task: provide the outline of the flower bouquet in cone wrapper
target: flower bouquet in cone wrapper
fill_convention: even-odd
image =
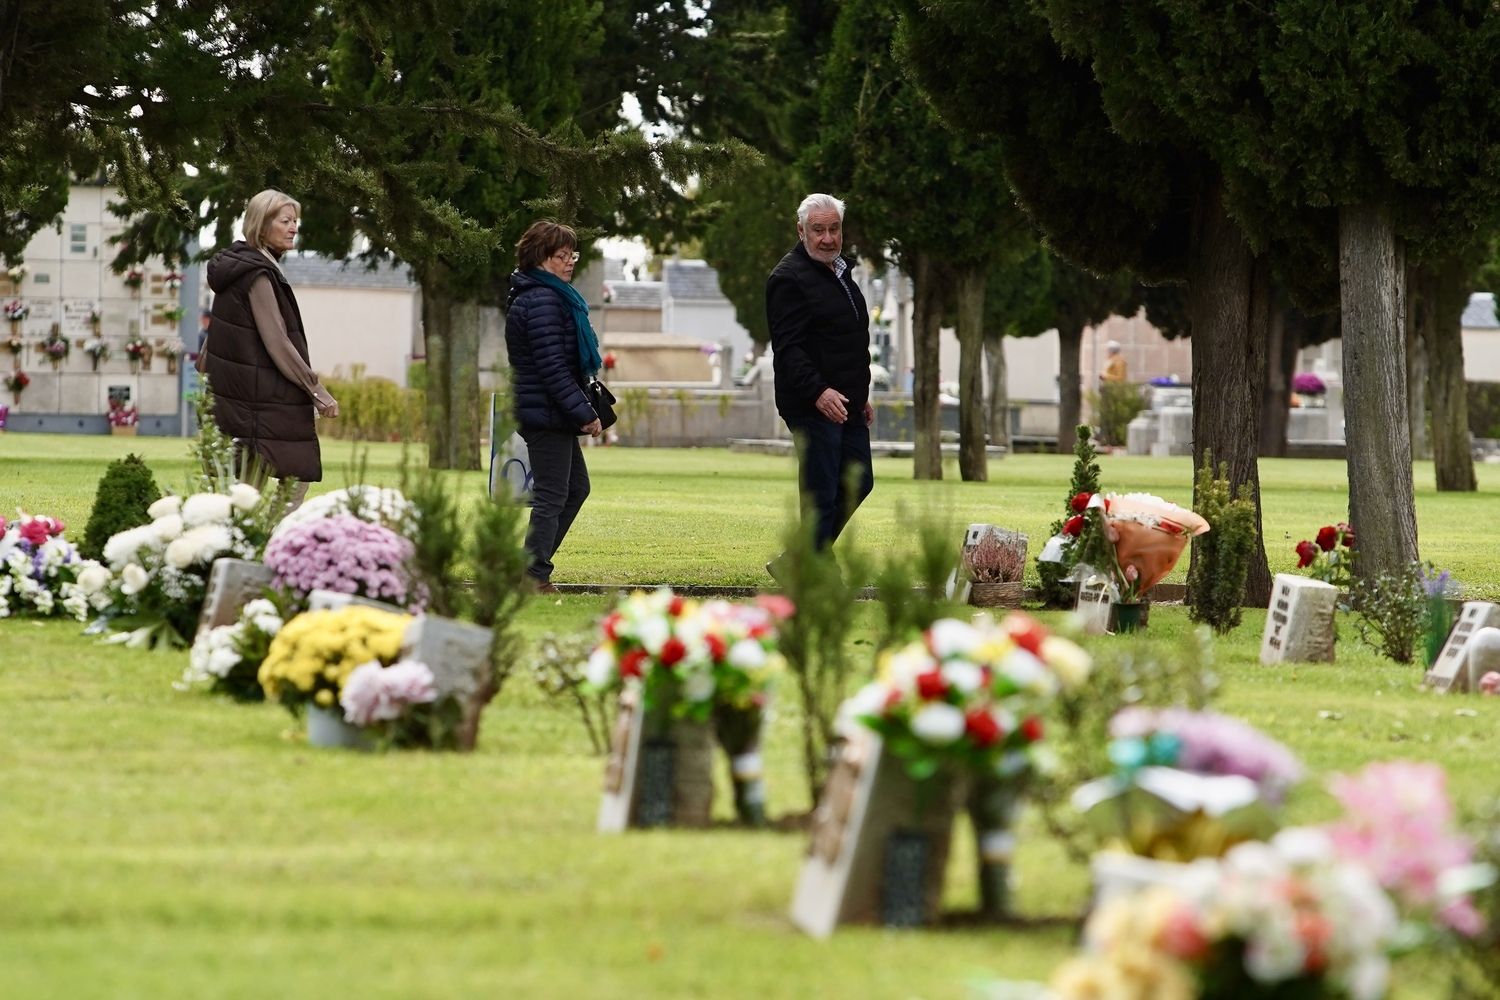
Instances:
[[[1152,495],[1132,492],[1124,495],[1096,494],[1088,501],[1087,516],[1099,519],[1102,525],[1094,551],[1085,554],[1074,574],[1081,580],[1096,572],[1110,579],[1117,604],[1138,604],[1141,596],[1172,571],[1191,537],[1207,533],[1211,527],[1205,519],[1191,511]]]

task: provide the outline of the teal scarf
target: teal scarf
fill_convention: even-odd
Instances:
[[[532,268],[523,273],[559,293],[570,310],[575,322],[578,350],[582,370],[586,378],[593,378],[602,366],[602,359],[599,351],[597,336],[590,323],[588,305],[578,291],[569,283],[541,268]]]

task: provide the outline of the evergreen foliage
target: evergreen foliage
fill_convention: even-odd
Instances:
[[[1237,493],[1231,490],[1227,465],[1221,463],[1215,475],[1211,452],[1206,454],[1196,482],[1194,505],[1196,512],[1210,523],[1211,531],[1193,541],[1195,546],[1188,582],[1188,606],[1191,619],[1208,625],[1221,634],[1231,631],[1240,624],[1245,581],[1256,542],[1255,507],[1246,484],[1241,484]]]
[[[1086,549],[1085,536],[1095,531],[1093,520],[1084,517],[1079,535],[1065,544],[1063,559],[1059,562],[1037,561],[1043,600],[1050,607],[1071,607],[1074,601],[1074,586],[1064,580],[1078,563],[1080,554]],[[1090,440],[1092,429],[1087,425],[1079,424],[1077,428],[1074,448],[1075,460],[1069,489],[1062,506],[1063,514],[1051,527],[1052,536],[1061,535],[1069,519],[1082,514],[1071,507],[1072,500],[1080,494],[1096,494],[1100,488],[1100,468],[1097,462],[1097,453]]]
[[[780,648],[795,679],[801,706],[802,754],[810,801],[818,802],[831,766],[830,751],[838,739],[835,726],[838,710],[851,691],[852,668],[846,644],[854,626],[855,603],[859,596],[859,581],[866,577],[868,566],[851,545],[823,550],[816,545],[813,523],[793,514],[782,534],[784,551],[773,563],[777,580],[796,610],[779,628]]]
[[[151,471],[139,455],[130,454],[109,464],[100,480],[79,553],[86,559],[102,560],[104,546],[110,537],[122,531],[149,523],[151,519],[146,510],[161,496]]]
[[[913,640],[939,619],[961,614],[962,610],[948,597],[948,588],[956,579],[960,558],[960,547],[955,545],[952,525],[939,518],[928,516],[914,519],[915,551],[905,545],[887,552],[875,576],[874,585],[876,598],[884,613],[884,629],[877,643],[878,650]],[[907,511],[898,509],[897,520],[904,525],[912,522]]]

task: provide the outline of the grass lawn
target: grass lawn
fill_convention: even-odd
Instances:
[[[1044,978],[1072,947],[1070,930],[842,931],[827,943],[808,940],[785,917],[805,842],[799,835],[715,830],[596,835],[593,831],[602,771],[580,724],[519,676],[489,709],[475,755],[364,755],[308,749],[285,711],[173,691],[187,656],[99,646],[70,621],[0,620],[0,994],[7,997],[344,996],[389,997],[967,997],[978,978]],[[1474,808],[1500,788],[1500,699],[1444,698],[1419,691],[1420,669],[1395,665],[1361,648],[1345,625],[1337,665],[1262,668],[1255,660],[1265,613],[1249,610],[1240,629],[1216,644],[1221,707],[1287,741],[1316,775],[1401,756],[1444,763],[1460,808]],[[792,497],[790,461],[725,451],[592,450],[595,491],[558,563],[560,581],[756,583]],[[1015,456],[993,466],[994,482],[918,488],[904,462],[877,462],[877,490],[859,516],[857,544],[887,545],[908,534],[910,512],[929,506],[954,518],[1016,525],[1040,542],[1067,481],[1068,457]],[[8,434],[0,437],[0,508],[59,514],[80,537],[98,476],[120,439]],[[1290,568],[1290,544],[1345,511],[1342,463],[1264,462],[1267,528],[1274,570]],[[1440,496],[1419,491],[1424,556],[1456,573],[1470,594],[1500,595],[1493,536],[1476,531],[1487,495]],[[1085,899],[1087,875],[1027,823],[1018,862],[1020,910],[1032,917],[1075,914]],[[1191,476],[1186,459],[1105,458],[1105,483],[1187,500]],[[789,705],[766,748],[772,814],[806,809]],[[606,599],[573,595],[527,606],[526,635],[590,629]],[[1397,964],[1397,998],[1440,996],[1441,958],[1415,954]],[[164,486],[181,489],[187,473],[181,440],[134,439]],[[949,906],[972,906],[971,851],[962,830],[949,880]],[[1315,779],[1293,796],[1293,821],[1330,816],[1335,806]],[[1151,635],[1179,635],[1189,627],[1181,608],[1155,608]],[[398,448],[371,449],[371,478],[394,482]],[[343,485],[347,446],[329,446],[327,488]],[[1482,492],[1500,485],[1493,467],[1480,467]],[[1432,481],[1430,467],[1417,468],[1419,488]],[[719,815],[731,812],[721,781]]]

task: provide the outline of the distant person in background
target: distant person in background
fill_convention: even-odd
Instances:
[[[517,244],[517,267],[510,277],[505,331],[516,420],[530,456],[533,478],[532,509],[524,545],[531,557],[527,573],[538,594],[556,593],[558,589],[551,581],[553,559],[590,492],[591,484],[579,441],[581,434],[597,439],[602,433],[601,421],[584,389],[603,365],[596,335],[590,323],[587,303],[571,284],[578,257],[576,232],[566,225],[544,220],[531,224]]]
[[[289,506],[294,509],[306,495],[308,484],[322,480],[320,449],[313,414],[337,418],[340,408],[310,366],[307,340],[297,302],[279,261],[294,247],[300,219],[300,203],[280,191],[268,188],[252,197],[244,210],[243,239],[218,252],[207,265],[207,281],[215,296],[198,369],[207,377],[214,400],[214,417],[220,429],[235,441],[240,454],[257,456],[265,467],[258,472],[297,481]]]
[[[810,194],[797,208],[798,244],[773,268],[766,285],[766,307],[773,352],[776,406],[796,441],[804,523],[811,521],[815,543],[819,549],[830,547],[874,485],[869,428],[872,423],[869,316],[862,293],[850,273],[852,263],[841,254],[845,203],[827,194]],[[766,568],[775,576],[775,561]]]
[[[1127,379],[1127,366],[1121,351],[1121,344],[1117,341],[1111,340],[1106,345],[1107,357],[1104,369],[1100,376],[1101,382],[1110,383],[1124,383]]]

